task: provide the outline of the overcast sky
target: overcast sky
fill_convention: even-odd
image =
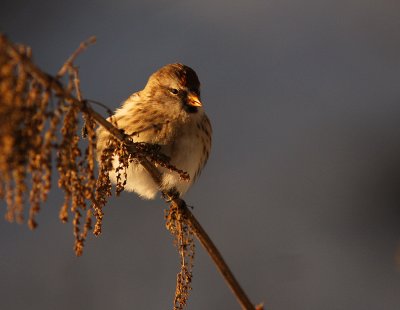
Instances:
[[[400,245],[400,1],[344,0],[158,1],[3,1],[0,5],[0,31],[5,32],[11,40],[32,46],[35,61],[42,68],[53,75],[81,41],[94,34],[99,41],[79,57],[82,90],[85,97],[103,102],[114,109],[132,93],[142,88],[150,74],[167,63],[182,62],[196,69],[202,84],[202,100],[214,128],[213,147],[209,162],[198,182],[184,198],[195,207],[193,211],[217,245],[253,302],[265,302],[266,309],[326,310],[347,309],[374,309],[397,310],[400,304],[400,273],[396,261]],[[111,199],[105,209],[103,234],[98,238],[89,236],[83,257],[74,257],[72,226],[59,223],[57,215],[63,195],[56,189],[38,216],[39,228],[33,233],[27,227],[0,221],[0,308],[9,310],[30,309],[171,309],[179,258],[164,224],[162,200],[143,201],[130,193]],[[193,284],[188,309],[241,309],[202,248],[197,246]],[[5,214],[5,203],[0,204]]]

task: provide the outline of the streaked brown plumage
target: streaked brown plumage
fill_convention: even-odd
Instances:
[[[163,174],[162,188],[160,189],[140,164],[130,164],[127,173],[127,182],[125,189],[129,191],[134,191],[142,197],[148,199],[153,199],[160,190],[168,190],[175,188],[182,195],[186,192],[196,179],[207,161],[211,147],[211,137],[212,131],[210,122],[203,109],[200,99],[200,83],[196,73],[189,67],[178,63],[164,66],[151,75],[144,89],[131,95],[115,113],[113,117],[116,121],[119,128],[123,129],[126,134],[132,134],[133,141],[157,144],[161,146],[161,152],[170,157],[174,166],[189,173],[190,181],[180,180],[179,175],[164,168],[158,168]],[[98,140],[97,145],[98,159],[110,136],[101,126],[97,131]],[[115,173],[111,173],[110,177],[115,184],[116,180]],[[119,164],[117,158],[114,162],[114,168]]]

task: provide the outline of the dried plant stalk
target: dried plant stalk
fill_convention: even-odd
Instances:
[[[0,198],[5,200],[7,205],[6,220],[11,221],[23,222],[23,214],[24,198],[29,194],[30,206],[28,224],[32,229],[37,226],[36,217],[51,188],[52,162],[56,160],[59,173],[58,185],[65,192],[65,200],[60,209],[60,220],[66,223],[71,212],[75,241],[75,253],[80,256],[88,233],[92,228],[92,216],[96,218],[94,235],[100,234],[104,214],[103,209],[111,192],[111,184],[109,175],[113,168],[112,162],[117,157],[120,163],[115,172],[117,176],[117,195],[124,189],[126,177],[126,168],[130,162],[136,161],[144,166],[156,183],[160,184],[161,176],[156,166],[164,167],[179,174],[182,179],[189,179],[187,173],[170,164],[169,158],[159,152],[159,146],[142,143],[133,143],[129,137],[91,108],[87,101],[83,100],[80,90],[78,72],[73,63],[75,57],[96,39],[91,38],[82,44],[64,64],[57,75],[53,77],[43,72],[33,64],[29,47],[12,44],[5,36],[0,33]],[[215,246],[183,201],[173,193],[163,193],[164,198],[172,204],[166,217],[168,230],[174,235],[181,262],[181,270],[177,277],[177,284],[174,302],[174,309],[183,309],[186,305],[191,286],[194,249],[193,235],[197,237],[214,261],[244,309],[254,309],[253,305],[236,280]],[[95,152],[96,138],[95,129],[96,123],[108,130],[113,137],[108,146],[100,156],[99,175],[95,178]],[[83,136],[87,138],[87,147],[83,152],[80,148],[78,130],[83,121]],[[261,310],[263,306],[256,306]]]

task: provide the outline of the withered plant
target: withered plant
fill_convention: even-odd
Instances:
[[[112,161],[116,155],[119,159],[119,165],[115,170],[117,181],[114,194],[119,195],[124,189],[126,181],[126,170],[130,162],[136,161],[143,165],[156,183],[160,184],[161,176],[156,166],[165,167],[178,174],[185,180],[189,177],[187,173],[170,164],[168,157],[160,153],[160,147],[143,143],[135,143],[118,128],[118,124],[113,121],[109,122],[91,107],[92,101],[84,99],[81,93],[78,69],[73,64],[75,57],[95,41],[93,37],[82,43],[79,47],[63,65],[55,76],[47,74],[34,65],[30,47],[12,43],[4,35],[0,35],[0,198],[5,200],[7,207],[5,218],[9,221],[24,222],[24,205],[29,204],[27,223],[32,230],[37,227],[36,217],[47,197],[52,185],[53,172],[57,170],[58,186],[64,193],[64,202],[60,208],[59,217],[64,224],[71,219],[75,239],[74,248],[76,255],[82,255],[85,241],[88,234],[92,229],[95,235],[101,235],[104,213],[103,209],[112,193],[112,189],[109,174],[113,169]],[[181,269],[177,276],[173,309],[183,309],[186,305],[191,287],[193,263],[195,251],[194,236],[198,239],[214,261],[217,267],[236,296],[243,309],[256,309],[253,305],[232,274],[216,247],[183,201],[173,192],[162,192],[163,196],[170,206],[165,215],[167,228],[174,237],[179,254]],[[112,138],[102,154],[97,174],[95,165],[96,126],[102,126],[112,134]]]

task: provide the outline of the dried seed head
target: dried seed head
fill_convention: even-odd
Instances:
[[[97,235],[101,234],[102,225],[102,221],[104,214],[102,209],[105,205],[108,199],[112,194],[111,190],[112,186],[109,174],[113,169],[113,163],[112,165],[114,150],[118,144],[115,139],[109,140],[107,145],[102,152],[100,161],[99,166],[99,174],[96,182],[95,197],[93,205],[94,216],[96,217],[96,222],[94,230],[94,234]]]
[[[172,203],[168,211],[166,211],[166,227],[175,238],[174,242],[178,250],[180,257],[180,261],[181,269],[177,276],[176,288],[173,306],[174,306],[173,310],[181,310],[185,308],[191,289],[193,261],[194,262],[195,247],[193,231],[191,229],[179,208],[177,204]]]
[[[51,188],[52,168],[53,157],[56,153],[57,169],[59,173],[58,185],[65,192],[65,201],[60,210],[60,219],[65,223],[68,219],[68,211],[72,212],[76,254],[81,254],[87,233],[91,228],[91,214],[86,205],[94,199],[96,183],[94,157],[96,141],[95,124],[90,115],[84,115],[85,127],[88,133],[88,144],[85,151],[81,152],[80,139],[77,133],[82,114],[78,106],[66,101],[66,96],[52,91],[46,79],[31,73],[30,68],[26,63],[30,61],[31,53],[29,48],[22,46],[16,46],[0,36],[0,133],[0,198],[6,199],[7,207],[6,220],[22,222],[23,218],[23,208],[25,196],[29,195],[30,207],[28,221],[28,225],[32,230],[37,226],[36,217],[40,209],[41,203],[45,201]],[[67,70],[65,94],[74,92],[80,96],[75,70]],[[86,211],[86,218],[82,230],[80,220],[82,211]],[[68,68],[72,68],[71,63]],[[56,133],[61,131],[61,135]]]

